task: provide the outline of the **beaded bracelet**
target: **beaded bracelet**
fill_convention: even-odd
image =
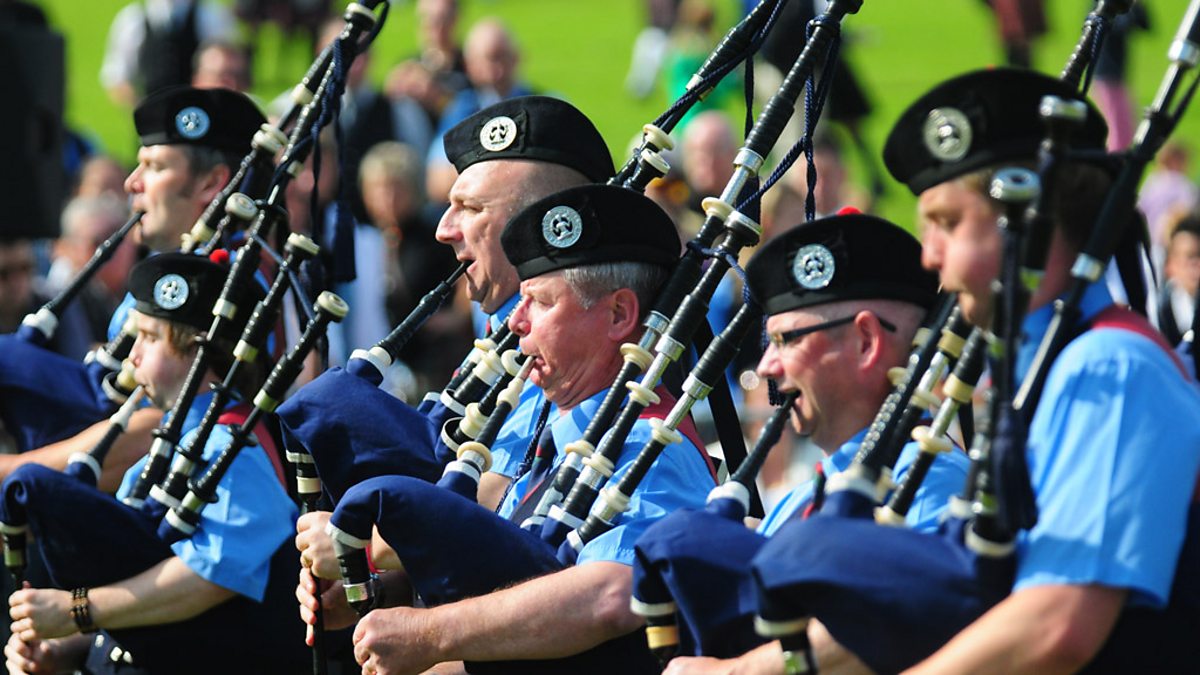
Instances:
[[[96,632],[97,628],[93,623],[90,612],[90,606],[88,598],[88,590],[85,586],[72,590],[72,604],[70,608],[71,617],[81,633],[87,634]]]

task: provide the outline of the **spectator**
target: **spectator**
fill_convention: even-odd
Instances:
[[[1092,92],[1094,100],[1106,119],[1109,127],[1107,146],[1109,151],[1118,151],[1127,148],[1134,136],[1134,105],[1125,81],[1127,65],[1127,41],[1136,30],[1149,30],[1149,20],[1144,4],[1134,4],[1130,10],[1115,17],[1109,30],[1104,34],[1103,41],[1095,62]]]
[[[232,42],[221,40],[207,41],[200,46],[195,55],[191,85],[198,88],[224,88],[248,94],[252,84],[251,51]]]
[[[1011,66],[1029,68],[1032,64],[1032,45],[1035,39],[1045,33],[1047,29],[1042,0],[985,0],[994,12],[1005,54],[1006,63]]]
[[[420,0],[416,6],[419,19],[418,54],[396,65],[388,75],[385,90],[390,97],[408,97],[420,103],[430,118],[431,124],[436,128],[446,107],[457,93],[469,85],[463,53],[453,34],[459,14],[458,0]]]
[[[448,106],[440,122],[437,137],[430,146],[426,169],[426,189],[430,201],[440,204],[446,203],[449,190],[457,174],[453,167],[446,158],[441,138],[447,130],[475,112],[505,99],[532,94],[533,90],[518,80],[517,69],[520,59],[519,50],[507,28],[497,18],[482,19],[473,26],[465,41],[464,58],[470,86],[458,93]]]
[[[34,312],[49,299],[49,295],[39,288],[35,276],[35,256],[32,241],[25,239],[0,239],[0,333],[12,333],[17,329],[26,314]],[[76,303],[68,306],[58,329],[48,344],[48,349],[73,359],[82,358],[91,347],[85,330],[80,329],[86,326]]]
[[[389,323],[394,326],[407,317],[424,295],[450,274],[457,264],[453,250],[434,239],[435,225],[422,213],[423,195],[420,157],[410,148],[397,142],[384,142],[373,147],[364,158],[360,168],[360,183],[368,216],[375,227],[359,228],[356,244],[356,260],[360,277],[375,280],[375,286],[382,286]],[[472,337],[469,316],[447,307],[432,317],[399,354],[399,358],[411,367],[418,379],[419,391],[434,390],[441,387],[457,365],[460,354],[469,348]]]
[[[670,40],[669,34],[675,25],[681,0],[645,0],[644,5],[647,11],[648,25],[640,31],[634,42],[630,68],[625,81],[626,89],[638,99],[645,99],[653,90],[668,50]]]
[[[726,115],[719,111],[706,111],[697,115],[684,131],[682,141],[682,162],[683,172],[691,191],[689,206],[694,212],[703,213],[701,202],[704,198],[720,196],[733,174],[734,167],[733,163],[738,147],[733,127]]]
[[[1200,286],[1200,215],[1193,212],[1181,218],[1171,230],[1164,271],[1165,277],[1159,300],[1159,328],[1172,345],[1178,344],[1184,334],[1192,328],[1197,291]]]
[[[342,136],[343,185],[340,193],[350,204],[356,219],[364,223],[367,218],[357,183],[359,165],[365,152],[376,143],[389,140],[403,142],[423,154],[428,150],[432,134],[431,126],[421,106],[415,101],[405,98],[389,98],[367,81],[366,76],[370,63],[370,49],[357,56],[348,70],[346,86],[341,103],[341,110],[338,122]],[[322,32],[319,48],[323,48],[339,36],[346,25],[342,19],[333,19],[326,23]]]
[[[204,0],[145,0],[128,4],[118,12],[110,26],[105,54],[100,73],[101,82],[115,103],[131,107],[143,96],[166,86],[186,84],[191,80],[193,57],[199,45],[209,40],[226,39],[232,36],[235,28],[232,14],[224,5]]]
[[[237,17],[247,24],[250,34],[249,44],[258,44],[258,32],[262,23],[267,22],[274,24],[290,37],[301,30],[307,34],[310,49],[316,48],[322,23],[331,16],[332,0],[234,0],[234,11]]]
[[[1188,175],[1190,160],[1190,151],[1187,146],[1171,141],[1158,154],[1156,167],[1146,178],[1139,193],[1138,206],[1145,216],[1151,237],[1154,261],[1158,269],[1162,268],[1165,253],[1168,222],[1179,214],[1191,211],[1200,203],[1200,191]]]
[[[97,248],[116,232],[127,220],[129,213],[125,202],[111,195],[73,198],[64,209],[61,218],[61,237],[54,243],[52,264],[46,278],[47,294],[56,294],[68,286],[90,259]],[[126,280],[136,257],[136,245],[127,237],[116,248],[108,262],[101,266],[75,300],[86,317],[87,339],[92,343],[105,341],[110,317],[120,303],[126,291]]]
[[[106,155],[94,155],[84,162],[80,170],[78,183],[75,189],[75,196],[82,197],[96,197],[104,195],[109,195],[123,200],[126,196],[124,185],[125,177],[129,174],[116,159]]]

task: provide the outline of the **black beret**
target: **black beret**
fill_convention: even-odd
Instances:
[[[863,214],[849,214],[822,218],[796,226],[768,242],[751,259],[745,268],[751,293],[767,314],[772,315],[800,308],[848,300],[884,299],[904,301],[926,308],[934,303],[938,287],[937,275],[921,267],[921,246],[913,236],[887,220]]]
[[[164,144],[192,144],[235,152],[249,152],[254,134],[266,120],[255,104],[246,95],[226,89],[200,89],[183,86],[162,89],[146,97],[134,111],[134,122],[142,146]]]
[[[188,325],[202,331],[210,329],[213,319],[213,308],[219,298],[230,269],[229,265],[214,262],[208,258],[184,253],[173,252],[154,255],[136,264],[130,272],[129,289],[135,300],[135,309],[142,314]],[[239,316],[246,317],[255,303],[265,295],[258,282],[254,281],[238,291],[232,301],[237,305]],[[234,339],[237,335],[218,336]]]
[[[601,135],[589,119],[573,105],[559,99],[543,96],[526,96],[508,99],[475,113],[447,131],[444,137],[445,155],[460,173],[473,164],[489,160],[510,159],[538,160],[558,164],[577,170],[593,182],[604,182],[615,173],[610,153]]]
[[[620,187],[596,184],[570,188],[537,201],[521,211],[507,223],[500,237],[504,252],[522,280],[560,269],[606,262],[640,262],[670,267],[678,260],[681,250],[679,236],[671,219],[658,205],[642,194]]]
[[[891,174],[917,195],[938,184],[1001,162],[1024,159],[1033,160],[1047,132],[1038,112],[1042,97],[1050,95],[1067,100],[1082,100],[1074,88],[1055,78],[1028,70],[1002,68],[970,72],[941,83],[908,107],[891,130],[883,151],[884,162]],[[1071,136],[1070,145],[1076,148],[1103,149],[1107,134],[1107,126],[1098,110],[1088,101],[1087,117],[1082,127]]]

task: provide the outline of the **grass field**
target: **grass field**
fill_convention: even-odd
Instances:
[[[643,19],[642,0],[464,0],[463,31],[479,16],[499,16],[512,27],[524,52],[523,73],[538,88],[567,96],[594,119],[613,151],[621,151],[639,128],[665,110],[667,99],[661,90],[645,102],[632,100],[622,88],[631,46]],[[877,149],[899,112],[915,96],[938,81],[959,72],[999,63],[1002,57],[989,12],[981,0],[866,0],[860,13],[847,18],[844,27],[852,42],[850,61],[870,93],[875,109],[865,133]],[[41,4],[67,39],[68,121],[96,137],[105,149],[129,162],[137,146],[129,113],[110,103],[97,80],[109,22],[126,0],[42,0]],[[1186,0],[1157,0],[1149,5],[1154,26],[1131,40],[1129,78],[1138,106],[1149,104],[1166,69],[1166,50],[1187,5]],[[310,61],[301,44],[286,44],[276,31],[266,30],[259,37],[255,92],[266,100],[294,84]],[[1059,73],[1078,37],[1090,0],[1050,0],[1046,3],[1052,30],[1037,46],[1036,65],[1042,72]],[[397,2],[372,52],[372,75],[380,79],[388,67],[414,50],[415,30],[412,0]],[[879,211],[903,224],[911,220],[913,200],[903,188],[893,185]],[[1200,133],[1200,113],[1193,109],[1175,136],[1193,142]],[[720,0],[724,26],[736,19],[732,0]]]

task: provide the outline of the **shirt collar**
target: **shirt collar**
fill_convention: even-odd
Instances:
[[[488,321],[488,331],[489,333],[496,329],[496,323],[505,320],[516,306],[520,300],[520,295],[519,293],[512,296],[502,304],[498,310],[489,316]]]
[[[821,461],[825,466],[827,476],[844,470],[849,467],[857,453],[867,433],[867,428],[864,428],[844,443],[831,455]]]
[[[559,415],[558,406],[554,406],[551,412],[551,432],[553,436],[556,448],[560,454],[567,444],[582,438],[584,431],[597,412],[608,390],[606,388],[581,402],[565,414]]]
[[[1050,302],[1026,314],[1022,325],[1021,343],[1017,355],[1017,375],[1022,378],[1031,365],[1037,350],[1054,316],[1056,302]],[[1114,302],[1105,282],[1102,280],[1091,284],[1085,289],[1080,305],[1080,324],[1086,323]],[[1055,300],[1065,300],[1066,292]]]

